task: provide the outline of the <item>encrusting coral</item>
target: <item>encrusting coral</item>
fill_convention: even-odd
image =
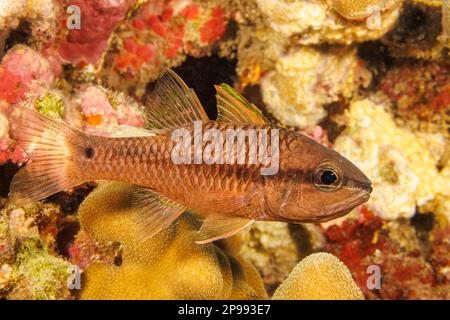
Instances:
[[[450,103],[450,65],[444,63],[440,63],[423,61],[413,61],[401,62],[399,61],[380,79],[379,90],[388,97],[392,105],[393,112],[397,118],[401,120],[409,127],[414,130],[419,130],[426,133],[441,133],[448,137],[450,133],[450,114],[448,114],[448,110]]]
[[[437,166],[445,148],[445,140],[443,136],[436,134],[415,133],[398,126],[391,115],[387,112],[383,101],[373,101],[369,99],[352,102],[346,116],[347,129],[336,139],[334,149],[345,155],[360,167],[371,180],[374,186],[374,190],[368,203],[369,208],[385,219],[395,219],[401,217],[412,217],[416,211],[416,206],[420,207],[432,200],[439,194],[449,197],[450,185],[450,180],[443,175],[439,173]]]
[[[81,225],[95,240],[103,242],[119,242],[122,246],[121,265],[107,265],[97,262],[90,264],[83,276],[81,299],[226,299],[230,298],[245,299],[267,298],[256,270],[248,263],[242,263],[241,257],[232,257],[215,244],[199,245],[194,243],[199,222],[190,215],[186,214],[169,227],[150,239],[143,241],[138,237],[139,229],[133,209],[130,205],[132,187],[118,183],[110,183],[99,186],[81,205],[79,212]]]
[[[395,24],[398,18],[401,6],[402,0],[378,1],[309,1],[305,0],[297,1],[273,0],[251,0],[242,2],[254,10],[245,9],[241,11],[248,12],[247,19],[255,21],[263,19],[255,24],[258,29],[265,28],[265,38],[294,40],[296,44],[307,45],[322,43],[350,44],[354,42],[360,42],[378,39],[391,29]],[[372,25],[366,21],[372,14],[376,13],[376,8],[381,16],[378,25]],[[386,4],[374,8],[375,2]],[[346,19],[358,15],[360,19]],[[261,31],[256,37],[263,36]]]
[[[0,296],[9,299],[70,299],[71,295],[67,287],[67,279],[70,274],[69,269],[71,265],[68,261],[59,256],[55,251],[55,240],[58,229],[61,212],[57,205],[36,203],[25,208],[20,208],[9,205],[0,206]]]
[[[358,59],[354,48],[333,49],[326,52],[309,47],[303,47],[279,58],[275,64],[274,70],[267,73],[261,80],[261,88],[264,101],[269,111],[275,115],[278,120],[287,125],[305,128],[316,125],[326,114],[323,105],[338,101],[341,98],[349,98],[356,92],[359,86],[367,83],[371,76]]]
[[[418,213],[411,219],[399,219],[391,221],[382,219],[366,208],[362,207],[357,218],[347,218],[339,224],[334,224],[324,230],[327,241],[324,250],[334,255],[348,267],[354,279],[366,298],[371,299],[439,299],[448,300],[450,296],[448,286],[450,278],[449,267],[450,258],[448,254],[450,228],[446,219],[436,214],[424,213]],[[376,291],[366,284],[374,280],[373,273],[368,272],[370,266],[379,266],[383,280]]]
[[[273,299],[288,300],[318,300],[325,299],[330,300],[335,299],[344,300],[360,300],[364,298],[361,291],[354,282],[350,273],[346,266],[336,257],[327,253],[317,253],[310,255],[301,261],[294,269],[289,276],[279,287],[274,294]]]
[[[249,259],[259,272],[269,292],[282,282],[295,266],[298,262],[299,258],[296,245],[290,235],[288,224],[280,222],[267,222],[259,221],[252,224],[250,228],[239,234],[242,245],[240,251],[245,258]]]
[[[108,87],[126,89],[140,96],[144,93],[148,80],[155,80],[164,68],[179,65],[188,55],[196,57],[208,55],[214,50],[218,50],[226,54],[230,54],[230,44],[225,40],[218,45],[219,40],[225,36],[233,12],[230,8],[231,2],[216,0],[205,1],[179,0],[169,1],[141,1],[131,11],[128,19],[121,24],[112,40],[112,45],[105,58],[106,64],[103,68],[102,72],[107,80]]]

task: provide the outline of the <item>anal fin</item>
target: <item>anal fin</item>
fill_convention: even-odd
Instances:
[[[212,214],[206,218],[199,232],[199,236],[195,243],[200,244],[204,244],[224,238],[230,237],[231,236],[242,230],[255,221],[247,218],[218,214]]]
[[[136,189],[132,195],[132,205],[136,208],[138,215],[137,213],[136,221],[140,228],[139,237],[143,240],[147,240],[163,229],[167,227],[179,217],[187,208],[184,206],[177,203],[172,200],[149,189],[141,187],[136,187]]]

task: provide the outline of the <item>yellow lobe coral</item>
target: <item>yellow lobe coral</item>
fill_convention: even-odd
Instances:
[[[357,300],[364,299],[363,294],[354,281],[348,269],[339,259],[332,255],[327,253],[318,253],[310,255],[301,261],[293,270],[287,279],[279,286],[272,299],[289,300]]]
[[[189,214],[185,214],[169,227],[150,239],[143,241],[138,237],[139,227],[136,223],[136,213],[131,205],[131,195],[135,187],[120,183],[106,183],[101,185],[87,197],[80,207],[79,214],[82,227],[95,239],[102,242],[120,242],[122,246],[122,261],[120,265],[109,265],[98,262],[91,263],[83,275],[81,299],[229,299],[233,298],[246,299],[260,299],[267,298],[261,280],[256,270],[243,261],[241,257],[233,256],[215,244],[199,245],[195,243],[196,233],[199,227],[199,221]]]

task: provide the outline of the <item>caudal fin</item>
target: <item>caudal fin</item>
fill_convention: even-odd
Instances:
[[[31,109],[20,107],[16,107],[11,118],[11,136],[30,158],[30,162],[15,175],[10,186],[10,198],[16,205],[24,205],[31,202],[43,199],[53,194],[78,185],[85,182],[81,171],[77,165],[76,156],[83,144],[84,136],[82,132],[72,128],[62,122],[51,119]]]

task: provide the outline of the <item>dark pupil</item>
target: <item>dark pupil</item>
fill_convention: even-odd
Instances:
[[[336,175],[333,171],[327,170],[325,170],[321,175],[320,177],[321,181],[324,185],[330,185],[334,184],[337,180],[337,176]]]
[[[86,158],[90,159],[93,158],[94,154],[94,149],[91,147],[86,147],[88,148],[84,148],[86,149],[84,150]]]

